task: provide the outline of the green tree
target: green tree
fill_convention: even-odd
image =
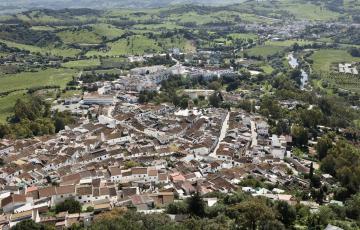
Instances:
[[[237,217],[236,223],[244,229],[249,229],[254,230],[258,229],[263,229],[271,222],[275,220],[275,215],[272,209],[268,207],[264,199],[258,198],[250,198],[232,208],[237,211],[239,214]]]
[[[328,152],[332,147],[332,141],[329,137],[325,136],[318,139],[318,141],[316,147],[318,158],[321,160],[327,156]]]
[[[11,133],[11,129],[10,129],[9,125],[5,124],[0,124],[0,138],[3,138]]]
[[[308,131],[304,127],[296,125],[294,125],[291,130],[292,135],[294,140],[295,145],[298,146],[304,146],[308,144]]]
[[[188,200],[188,212],[196,216],[203,217],[205,214],[205,203],[201,197],[199,193],[195,193],[195,194],[191,196]]]
[[[166,213],[171,214],[187,214],[189,210],[188,205],[186,202],[174,202],[169,204],[168,204],[166,208]]]
[[[56,213],[67,211],[70,213],[77,213],[81,212],[81,204],[77,201],[72,198],[69,198],[64,201],[56,205],[55,208]]]
[[[216,91],[220,90],[222,86],[220,82],[216,81],[212,81],[208,86],[208,88]]]
[[[221,93],[217,92],[214,92],[209,98],[209,102],[211,106],[218,108],[220,105],[221,101],[221,97],[218,95]]]
[[[313,162],[311,162],[310,167],[309,173],[309,177],[310,181],[311,181],[314,175],[314,171]]]
[[[36,223],[32,220],[25,220],[18,223],[10,229],[13,230],[54,230],[55,228],[49,226]]]
[[[346,202],[346,213],[347,217],[348,217],[355,220],[360,221],[360,194],[358,191],[358,193],[354,195],[347,201]]]
[[[296,209],[292,206],[287,203],[288,202],[282,201],[278,201],[275,206],[276,209],[279,214],[279,220],[287,227],[289,227],[293,225],[296,219],[296,214],[297,216]]]

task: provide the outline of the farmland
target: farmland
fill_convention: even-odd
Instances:
[[[45,47],[41,47],[12,42],[11,41],[1,40],[0,38],[0,42],[2,42],[9,46],[9,47],[13,47],[21,49],[28,51],[32,53],[40,53],[44,55],[48,54],[56,56],[71,57],[75,57],[80,51],[79,49],[69,48],[65,48]]]
[[[289,3],[285,3],[280,7],[285,10],[289,12],[299,19],[322,20],[326,20],[337,19],[340,15],[339,13],[332,11],[328,10],[322,6],[306,3],[308,4]]]
[[[34,87],[53,85],[59,86],[61,87],[65,87],[66,83],[70,81],[75,74],[78,73],[74,70],[66,69],[47,69],[45,70],[40,70],[37,72],[25,72],[17,74],[11,74],[5,75],[0,77],[0,93],[10,91],[22,89],[26,89]]]
[[[297,40],[291,39],[293,40],[274,41],[267,41],[266,40],[265,45],[272,46],[289,47],[295,44],[296,42],[299,45],[309,45],[313,43],[313,42],[305,40]]]
[[[258,56],[267,57],[275,54],[284,50],[285,48],[286,47],[276,46],[264,45],[262,46],[257,46],[245,51],[251,56]]]
[[[69,68],[73,68],[80,69],[88,67],[95,67],[100,65],[100,60],[98,59],[83,59],[85,60],[80,60],[67,62],[62,64],[62,67]]]
[[[101,36],[91,31],[85,30],[79,30],[73,31],[69,30],[65,30],[58,33],[57,32],[57,36],[61,38],[62,41],[66,44],[71,44],[75,43],[80,44],[97,44],[101,42],[102,41]]]
[[[318,51],[317,51],[310,57],[313,61],[313,69],[318,72],[329,72],[331,69],[331,65],[335,63],[344,62],[360,61],[360,58],[355,58],[350,55],[346,50],[334,49],[322,49]]]
[[[100,23],[98,24],[91,25],[92,29],[93,28],[95,34],[96,34],[99,36],[103,36],[107,38],[108,39],[113,39],[119,37],[123,35],[125,31],[114,26],[109,24]],[[98,39],[97,37],[96,39]]]

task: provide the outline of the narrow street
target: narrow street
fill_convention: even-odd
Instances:
[[[255,121],[251,120],[251,135],[252,139],[251,144],[251,148],[254,148],[252,147],[257,146],[257,138],[256,125]]]
[[[225,138],[227,131],[229,127],[228,123],[230,115],[230,112],[228,112],[226,116],[222,125],[222,127],[220,133],[218,142],[213,152],[209,154],[209,156],[214,157],[216,156],[216,152],[218,149],[222,140]]]

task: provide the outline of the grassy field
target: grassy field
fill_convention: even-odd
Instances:
[[[265,45],[273,46],[288,47],[289,47],[295,44],[296,43],[300,45],[309,45],[313,43],[312,41],[304,40],[299,40],[291,39],[293,40],[276,41],[267,41],[266,40]]]
[[[17,18],[23,21],[28,22],[47,23],[56,23],[64,21],[65,19],[56,18],[56,17],[49,15],[44,12],[36,10],[35,10],[27,14],[21,14],[21,13],[16,15]]]
[[[62,67],[69,68],[73,68],[78,69],[76,68],[80,69],[88,67],[95,67],[100,65],[101,64],[99,59],[88,59],[84,60],[70,61],[62,64]]]
[[[115,27],[115,26],[108,24],[101,23],[99,24],[92,25],[92,27],[97,35],[104,36],[108,39],[111,39],[116,38],[121,36],[126,32],[123,30]]]
[[[74,97],[75,96],[80,96],[82,95],[82,91],[80,90],[67,90],[66,92],[61,94],[61,98],[65,99]]]
[[[54,31],[55,29],[55,28],[48,26],[32,26],[31,29],[37,31]]]
[[[273,55],[284,50],[285,48],[286,47],[276,46],[262,45],[264,46],[257,46],[252,48],[245,51],[246,52],[251,56],[260,56],[265,57]]]
[[[325,90],[329,93],[332,93],[331,88],[323,88],[321,84],[324,82],[330,83],[334,88],[338,89],[342,89],[350,91],[357,93],[360,93],[360,81],[358,77],[359,76],[349,74],[337,73],[325,73],[321,74],[321,80],[318,81],[316,86]]]
[[[0,123],[2,123],[6,121],[6,118],[12,114],[14,105],[17,99],[21,98],[26,97],[26,91],[22,91],[24,90],[20,91],[17,91],[9,94],[9,95],[2,97],[0,97]]]
[[[137,24],[132,27],[133,29],[138,30],[149,30],[158,31],[165,30],[182,29],[183,27],[184,26],[176,25],[175,23],[165,22],[167,23],[155,24]]]
[[[101,36],[92,31],[90,31],[83,29],[85,30],[79,30],[73,31],[67,30],[69,31],[62,31],[58,33],[57,34],[58,38],[59,36],[63,42],[67,44],[75,44],[73,43],[80,44],[98,44],[102,42]]]
[[[198,25],[200,25],[213,22],[218,22],[219,20],[215,17],[212,15],[206,14],[208,15],[200,15],[195,12],[190,12],[186,13],[178,15],[174,15],[170,18],[180,24],[187,23],[194,23]]]
[[[145,53],[157,53],[161,51],[162,50],[160,46],[153,40],[141,35],[135,35],[125,39],[121,39],[117,41],[109,43],[108,42],[108,47],[110,48],[107,52],[91,51],[90,51],[85,55],[88,56],[94,56],[92,55],[105,56],[126,55],[130,54],[135,55],[141,55]]]
[[[313,67],[314,71],[321,72],[326,72],[330,71],[330,68],[332,64],[340,62],[354,62],[352,61],[360,62],[360,58],[356,58],[351,56],[346,50],[330,49],[323,49],[318,51],[317,51],[311,56],[310,57],[313,61]]]
[[[61,87],[65,87],[67,82],[68,82],[73,78],[71,77],[76,75],[77,71],[70,69],[47,69],[45,70],[41,70],[37,72],[24,72],[16,74],[10,74],[0,77],[0,92],[4,92],[14,90],[24,89],[34,87],[50,85],[58,85]]]
[[[191,41],[187,40],[184,38],[180,36],[175,36],[170,38],[160,39],[158,42],[159,46],[161,47],[163,51],[167,51],[169,49],[174,48],[178,48],[182,51],[188,52],[192,52],[196,51],[196,46],[195,48]]]
[[[262,66],[259,67],[265,72],[263,73],[270,74],[274,71],[273,67],[269,66],[271,65],[266,64]]]
[[[29,45],[3,40],[0,39],[0,42],[2,42],[6,44],[10,47],[15,47],[21,49],[26,50],[32,53],[34,53],[38,52],[44,55],[49,54],[56,56],[71,57],[75,57],[80,51],[79,49],[67,48],[61,48],[43,47],[39,47],[31,45]]]
[[[311,4],[307,3],[308,4],[303,4],[292,1],[284,1],[282,5],[281,3],[280,9],[286,10],[292,14],[298,19],[316,20],[318,21],[336,19],[340,16],[340,14],[336,12],[328,10],[324,6]]]
[[[233,34],[229,34],[228,37],[234,39],[250,39],[257,40],[258,38],[259,37],[255,34],[251,33],[231,33]]]
[[[50,85],[58,85],[63,88],[67,85],[65,84],[73,78],[71,77],[76,75],[76,71],[68,69],[48,69],[46,70],[42,70],[38,72],[26,72],[15,74],[4,75],[0,77],[0,92],[5,92],[7,91],[18,90],[5,96],[0,97],[0,123],[5,122],[7,117],[12,114],[12,110],[15,103],[17,99],[27,97],[25,89],[33,87],[43,86]]]

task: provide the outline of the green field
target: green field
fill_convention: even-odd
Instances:
[[[258,38],[259,37],[255,34],[251,33],[232,33],[228,35],[228,37],[234,39],[234,40],[237,39],[248,39],[257,40]]]
[[[17,18],[23,21],[28,22],[47,23],[56,23],[61,22],[66,20],[64,19],[56,18],[56,17],[46,14],[46,13],[39,10],[35,10],[27,14],[21,14],[21,13],[16,15]]]
[[[284,1],[283,5],[282,3],[280,9],[286,10],[292,14],[298,19],[317,20],[317,21],[328,20],[337,19],[340,15],[339,13],[326,9],[324,6],[307,3],[308,4],[303,4],[292,1]]]
[[[183,28],[183,26],[177,25],[174,23],[162,23],[160,24],[137,24],[132,27],[133,29],[138,30],[150,30],[155,31],[168,30],[179,29]]]
[[[104,74],[124,74],[124,71],[120,69],[116,68],[111,68],[113,69],[99,70],[94,70],[95,73]],[[84,71],[84,74],[93,72],[91,71]]]
[[[76,71],[68,69],[49,69],[45,70],[41,70],[37,72],[25,72],[17,74],[12,74],[4,75],[0,76],[0,92],[15,91],[5,96],[0,97],[0,123],[5,121],[8,116],[12,114],[12,110],[15,103],[17,99],[26,97],[26,90],[24,89],[35,87],[51,85],[57,85],[64,88],[69,81],[76,75]]]
[[[55,29],[55,28],[48,26],[32,26],[31,28],[32,30],[41,31],[54,31]]]
[[[70,69],[47,69],[45,70],[41,70],[37,72],[24,72],[16,74],[12,74],[4,75],[0,77],[0,92],[5,92],[14,90],[25,89],[33,87],[52,85],[57,85],[61,87],[65,87],[67,83],[73,78],[71,77],[76,75],[77,71]]]
[[[265,72],[263,73],[270,74],[274,71],[273,67],[269,66],[271,65],[266,64],[262,66],[259,67]]]
[[[264,46],[257,46],[250,49],[244,51],[246,52],[251,56],[258,56],[267,57],[275,54],[279,52],[282,52],[285,48],[286,47],[276,46],[262,45]]]
[[[141,35],[136,35],[129,37],[126,39],[121,39],[117,41],[109,43],[108,44],[109,50],[106,52],[93,51],[89,51],[86,55],[87,56],[92,56],[96,55],[101,56],[105,56],[126,55],[130,54],[135,55],[141,55],[145,53],[157,53],[161,51],[162,50],[160,46],[153,40]]]
[[[29,45],[3,40],[0,39],[0,42],[2,42],[6,44],[10,47],[15,47],[21,49],[26,50],[32,53],[36,53],[38,52],[44,55],[48,54],[56,56],[71,57],[75,57],[80,51],[81,50],[70,48],[63,48],[43,47],[39,47],[31,45]]]
[[[67,90],[66,92],[61,94],[61,98],[65,99],[74,97],[75,96],[80,96],[82,95],[82,91],[80,90]]]
[[[331,94],[332,92],[331,88],[341,89],[351,91],[356,93],[360,93],[360,80],[358,76],[349,74],[339,73],[323,73],[320,75],[321,79],[314,82],[317,87],[326,91]],[[322,83],[325,82],[332,84],[332,88],[328,87],[329,88],[323,88]]]
[[[313,67],[314,71],[321,72],[326,72],[330,71],[330,68],[332,64],[342,62],[354,62],[352,61],[360,62],[360,58],[356,58],[351,56],[346,50],[332,49],[322,49],[318,51],[317,51],[312,55],[310,57],[313,61]]]
[[[126,32],[123,30],[115,27],[115,26],[108,24],[101,23],[99,24],[92,25],[92,27],[97,35],[104,36],[108,39],[111,39],[116,38],[121,36]]]
[[[26,91],[22,90],[23,91],[18,91],[11,93],[10,94],[6,96],[0,97],[0,123],[5,122],[7,117],[11,115],[13,110],[14,105],[17,99],[25,97],[24,96],[25,93],[26,95]]]
[[[84,30],[78,30],[74,31],[66,30],[67,31],[62,31],[58,33],[57,34],[58,38],[59,36],[63,42],[67,44],[98,44],[102,42],[101,36],[92,31]]]
[[[173,20],[178,23],[182,24],[187,23],[194,23],[198,25],[219,21],[217,18],[212,15],[206,14],[208,15],[200,15],[195,12],[190,12],[186,13],[178,15],[174,15],[170,18]]]
[[[89,67],[95,67],[100,65],[101,64],[99,59],[88,59],[84,60],[70,61],[62,64],[62,67],[69,68],[80,68],[78,69]]]
[[[290,47],[296,43],[299,45],[303,46],[304,45],[309,45],[313,43],[312,41],[302,40],[298,40],[292,39],[294,40],[275,41],[267,41],[266,40],[265,45],[274,46],[286,47]]]

